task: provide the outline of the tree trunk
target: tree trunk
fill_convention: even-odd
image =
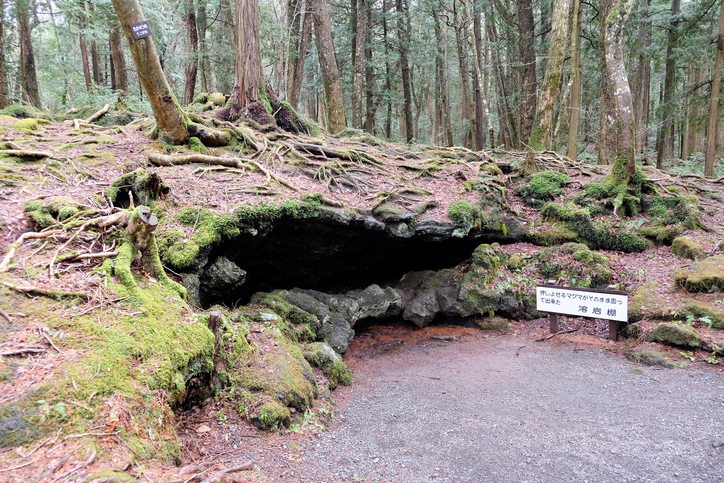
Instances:
[[[113,66],[113,72],[115,84],[115,89],[121,92],[122,97],[128,95],[128,80],[125,59],[121,44],[121,37],[117,27],[114,25],[111,29],[109,35],[109,41]]]
[[[187,0],[186,5],[185,20],[189,45],[189,63],[186,69],[186,79],[184,95],[184,105],[190,104],[193,100],[196,86],[196,82],[198,67],[198,60],[197,56],[198,46],[198,33],[196,21],[196,14],[193,0]]]
[[[673,104],[676,87],[675,83],[676,77],[676,59],[674,55],[674,50],[678,41],[678,35],[677,26],[679,22],[676,17],[680,12],[681,0],[672,0],[671,13],[672,19],[668,36],[668,41],[666,57],[662,122],[659,138],[657,140],[657,168],[661,169],[663,165],[663,161],[673,155],[674,136],[673,123],[673,117],[674,113]]]
[[[199,65],[200,69],[201,91],[206,93],[210,92],[209,84],[207,75],[209,71],[206,40],[207,27],[208,23],[206,5],[207,2],[202,0],[199,4],[198,9],[197,21],[199,45]]]
[[[7,82],[4,59],[4,15],[0,15],[0,109],[3,109],[9,105],[9,100]],[[0,0],[0,12],[4,12],[4,1]]]
[[[409,59],[410,43],[409,34],[410,30],[408,9],[406,5],[403,5],[403,0],[396,0],[397,23],[399,40],[400,62],[404,103],[403,113],[404,115],[404,131],[407,144],[411,143],[414,137],[414,132],[412,114],[412,96],[410,72]]]
[[[485,144],[484,127],[484,97],[482,84],[483,80],[480,49],[482,42],[481,23],[479,14],[473,15],[471,3],[472,0],[462,0],[465,8],[464,12],[468,24],[473,26],[472,53],[472,58],[474,75],[473,96],[475,110],[474,115],[475,116],[474,146],[473,150],[482,150]]]
[[[20,47],[20,61],[22,85],[24,93],[29,104],[39,109],[42,109],[38,86],[34,53],[31,38],[31,33],[29,25],[29,17],[30,3],[26,0],[16,0],[16,14],[18,25],[18,32]]]
[[[383,0],[382,12],[383,30],[384,49],[385,55],[385,73],[386,77],[385,82],[385,98],[387,106],[384,129],[386,139],[391,138],[392,109],[391,92],[391,73],[389,55],[390,49],[389,45],[387,21],[387,13],[388,7],[387,0]]]
[[[519,143],[519,134],[516,128],[516,124],[514,116],[508,102],[508,94],[506,88],[506,84],[499,49],[494,49],[491,53],[492,60],[494,84],[497,95],[496,97],[498,105],[500,128],[504,142],[502,143],[510,148],[515,148]],[[487,22],[486,27],[489,39],[495,43],[498,39],[497,31],[493,22]]]
[[[187,142],[189,137],[187,126],[187,121],[165,77],[151,36],[135,41],[130,25],[145,21],[140,5],[137,0],[113,0],[113,4],[122,25],[139,77],[152,108],[158,126],[171,144],[181,144]]]
[[[87,47],[85,40],[85,36],[83,32],[86,28],[85,11],[85,7],[84,2],[81,2],[81,12],[79,15],[79,44],[86,88],[87,91],[90,91],[92,87],[92,83],[90,67],[88,58]]]
[[[638,153],[642,154],[646,152],[649,130],[648,124],[650,97],[651,65],[651,60],[648,54],[642,48],[638,55],[637,78],[635,96],[635,117],[637,125],[636,134],[636,145]],[[643,21],[639,26],[639,31],[637,37],[640,39],[639,44],[645,47],[649,46],[651,39],[651,21]],[[640,8],[647,13],[650,5],[650,0],[641,0]]]
[[[312,15],[308,12],[309,6],[309,0],[291,0],[287,7],[287,22],[290,27],[289,40],[289,49],[287,55],[287,65],[286,96],[287,100],[294,109],[298,107],[304,73],[304,65],[308,46],[311,39],[312,25]]]
[[[95,85],[101,85],[103,82],[103,77],[101,73],[100,66],[100,56],[98,51],[97,44],[94,39],[91,43],[91,64],[92,66],[93,78]]]
[[[447,80],[446,57],[446,42],[443,33],[438,9],[443,7],[440,4],[432,6],[432,13],[434,24],[434,31],[437,45],[436,54],[436,71],[437,85],[436,100],[439,99],[439,112],[440,122],[439,122],[441,137],[440,141],[443,145],[450,146],[454,144],[450,117],[451,113],[449,102],[449,96]]]
[[[707,141],[705,157],[705,166],[704,175],[710,178],[714,176],[717,123],[717,119],[722,72],[722,65],[724,58],[724,2],[721,2],[718,23],[717,49],[714,69],[712,75],[712,81],[707,133]]]
[[[375,114],[380,101],[379,96],[375,96],[376,86],[374,79],[372,39],[372,2],[368,0],[365,3],[367,21],[366,22],[367,27],[365,31],[365,88],[366,112],[364,126],[364,130],[371,134],[375,134]]]
[[[328,129],[333,134],[337,134],[346,128],[346,121],[340,77],[335,54],[331,32],[330,18],[325,0],[313,0],[314,18],[314,28],[321,72],[323,79],[326,102]]]
[[[536,59],[534,45],[534,32],[535,26],[532,5],[532,0],[518,0],[517,5],[518,18],[519,48],[522,67],[521,104],[521,112],[519,134],[521,139],[527,139],[531,136],[535,119],[537,82],[536,77]]]
[[[235,4],[236,50],[235,84],[231,94],[233,105],[239,109],[243,109],[253,102],[258,102],[262,100],[262,95],[266,95],[264,91],[265,87],[262,68],[259,31],[258,0],[237,0]]]
[[[545,151],[551,129],[555,105],[560,93],[560,83],[565,55],[567,40],[569,5],[569,0],[556,0],[552,14],[552,28],[547,62],[536,113],[537,125],[530,136],[529,147],[524,168],[526,173],[534,172],[536,168],[533,151]]]
[[[462,95],[461,110],[463,119],[469,122],[469,128],[465,130],[461,144],[462,146],[467,147],[469,133],[477,130],[475,126],[475,117],[473,114],[473,107],[471,104],[471,100],[469,79],[468,46],[468,31],[466,26],[461,22],[458,7],[458,1],[453,1],[453,10],[459,68]]]
[[[352,127],[358,129],[363,127],[363,103],[365,64],[365,35],[367,28],[366,23],[367,17],[365,13],[365,0],[352,0],[355,2],[356,20],[356,34],[354,37],[354,63],[352,105]]]
[[[571,100],[569,110],[569,128],[568,151],[568,158],[575,161],[577,157],[579,124],[580,120],[581,102],[581,68],[580,45],[582,21],[582,16],[580,10],[580,0],[574,0],[574,16],[572,25],[574,29],[571,36],[571,49],[572,53],[571,66],[571,74],[572,78],[571,87]]]
[[[633,115],[633,106],[629,84],[624,62],[624,27],[633,7],[634,0],[602,0],[600,13],[601,21],[601,35],[603,46],[605,64],[602,76],[606,78],[611,91],[610,95],[612,110],[603,114],[608,126],[607,133],[610,135],[599,140],[599,144],[605,143],[610,145],[609,150],[615,153],[615,159],[611,174],[606,181],[609,185],[619,186],[628,184],[630,177],[635,171],[635,121]],[[619,206],[626,191],[619,191],[613,206]]]

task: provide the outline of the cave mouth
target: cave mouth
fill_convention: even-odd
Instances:
[[[381,223],[371,229],[369,219],[344,223],[331,223],[327,220],[299,219],[288,217],[259,225],[213,248],[208,255],[207,268],[223,256],[245,272],[245,280],[238,286],[227,286],[209,278],[209,268],[200,276],[199,302],[204,308],[217,304],[233,307],[246,304],[254,293],[293,288],[310,289],[335,294],[376,284],[383,286],[396,283],[407,272],[448,268],[469,259],[474,249],[482,243],[502,240],[499,234],[456,237],[450,235],[454,227],[451,223],[435,222],[446,231],[444,236],[439,233],[443,230],[414,230],[410,236],[395,236]]]

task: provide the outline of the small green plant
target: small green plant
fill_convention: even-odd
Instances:
[[[716,356],[712,355],[712,356],[706,358],[705,361],[711,364],[715,364],[713,365],[719,364],[719,360]]]
[[[713,324],[713,323],[712,319],[708,316],[704,316],[699,318],[700,321],[706,323],[708,327],[708,328],[712,328]]]
[[[695,357],[692,355],[688,353],[684,352],[680,352],[679,354],[680,356],[693,362],[694,360],[695,362]]]

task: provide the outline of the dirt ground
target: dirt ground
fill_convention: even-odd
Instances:
[[[724,374],[710,365],[696,364],[676,369],[642,366],[629,362],[617,353],[625,342],[612,343],[595,334],[605,332],[604,322],[588,321],[579,333],[562,335],[546,341],[536,341],[547,333],[546,320],[513,324],[508,331],[498,332],[451,326],[434,326],[423,330],[402,324],[366,328],[357,336],[344,360],[354,372],[354,385],[334,391],[333,417],[328,420],[316,416],[297,431],[263,436],[241,422],[217,421],[211,405],[187,421],[188,428],[209,425],[209,436],[182,432],[195,441],[186,447],[185,461],[205,467],[214,464],[230,466],[253,460],[255,472],[239,475],[265,482],[371,482],[592,481],[711,482],[724,481]]]

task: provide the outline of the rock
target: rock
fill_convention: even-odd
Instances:
[[[651,281],[643,284],[637,288],[629,298],[628,314],[629,322],[633,323],[641,320],[645,317],[652,317],[661,320],[670,320],[671,317],[667,302],[657,293],[658,281]]]
[[[688,237],[678,237],[673,240],[671,247],[674,254],[682,258],[686,258],[692,260],[701,260],[706,256],[699,243]]]
[[[302,411],[311,406],[314,400],[319,394],[317,383],[310,365],[303,356],[298,347],[287,346],[285,350],[281,350],[279,354],[272,356],[271,363],[274,377],[276,381],[276,391],[279,401],[286,406]]]
[[[287,407],[275,401],[271,401],[262,405],[257,414],[251,417],[252,423],[260,429],[268,430],[270,429],[274,429],[280,426],[288,426],[290,422],[291,414]]]
[[[686,316],[690,315],[705,321],[710,327],[721,329],[724,328],[724,310],[722,307],[702,301],[692,300],[687,300],[681,314]]]
[[[427,219],[424,218],[415,225],[415,234],[424,236],[426,239],[430,239],[432,241],[438,241],[450,238],[455,228],[453,224],[449,222],[439,221],[427,218]]]
[[[39,438],[44,434],[40,427],[39,427],[31,421],[38,418],[38,409],[29,404],[22,404],[23,400],[19,403],[12,403],[0,405],[0,448],[11,448],[23,446]]]
[[[351,385],[352,377],[341,357],[327,344],[322,342],[308,344],[305,348],[304,353],[305,359],[311,364],[321,368],[329,381],[329,389],[334,390],[339,384],[346,385]]]
[[[649,334],[648,341],[660,343],[666,345],[690,349],[698,349],[701,345],[701,340],[699,335],[693,328],[669,323],[660,324]]]
[[[390,202],[385,202],[373,208],[372,213],[374,216],[382,220],[385,224],[403,222],[408,222],[415,219],[415,215],[397,206]]]
[[[668,368],[674,368],[675,364],[661,353],[650,349],[635,350],[631,349],[623,350],[624,354],[629,360],[651,366],[662,366]]]
[[[412,322],[421,327],[426,325],[433,320],[440,311],[440,306],[438,302],[437,295],[438,281],[436,280],[437,272],[429,271],[413,272],[406,274],[395,288],[401,292],[402,303],[404,308],[402,318]]]
[[[400,292],[390,287],[383,289],[377,285],[373,284],[363,290],[350,291],[342,297],[331,296],[328,302],[330,309],[339,312],[348,319],[353,328],[357,321],[369,318],[378,319],[384,319],[393,316],[399,315],[403,309],[403,304]]]
[[[204,272],[200,279],[202,286],[202,290],[206,292],[214,292],[223,290],[232,291],[237,289],[246,281],[246,272],[240,268],[233,262],[224,256],[219,256]]]
[[[705,259],[702,261],[693,263],[685,267],[680,268],[675,271],[674,277],[676,281],[689,292],[720,292],[724,291],[724,255],[717,255]]]
[[[260,322],[275,322],[279,319],[278,315],[271,313],[259,312],[256,316],[256,320]]]
[[[494,247],[488,244],[480,244],[473,252],[471,259],[472,264],[482,269],[487,271],[492,275],[494,275],[499,267],[500,261]]]

